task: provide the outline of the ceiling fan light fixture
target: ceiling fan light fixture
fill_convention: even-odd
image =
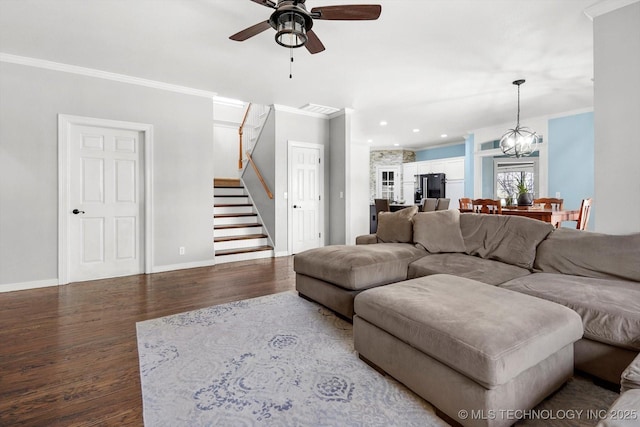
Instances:
[[[279,45],[290,48],[296,48],[304,46],[308,39],[306,33],[306,21],[304,16],[293,12],[280,14],[277,19],[277,32],[275,38],[276,41]]]

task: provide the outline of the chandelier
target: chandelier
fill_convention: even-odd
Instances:
[[[521,127],[519,122],[520,114],[520,86],[525,82],[524,78],[513,82],[513,84],[518,86],[517,122],[516,127],[507,131],[502,137],[500,141],[500,148],[505,155],[518,158],[531,155],[537,148],[539,141],[539,137],[536,133],[525,127]]]

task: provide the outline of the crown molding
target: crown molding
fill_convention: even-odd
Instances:
[[[640,0],[605,0],[591,6],[584,10],[585,15],[591,20],[593,21],[595,18],[610,12],[637,2]]]
[[[0,52],[0,62],[10,63],[57,71],[86,76],[141,86],[183,94],[208,98],[217,97],[217,93],[157,81],[115,73],[89,68],[28,57],[9,54]]]

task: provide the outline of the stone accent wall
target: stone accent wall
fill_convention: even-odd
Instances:
[[[415,152],[408,150],[370,150],[370,199],[371,205],[376,197],[377,178],[376,173],[377,166],[399,166],[399,172],[397,194],[400,194],[402,183],[402,163],[415,162],[416,157]]]

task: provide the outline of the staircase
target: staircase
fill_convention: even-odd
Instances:
[[[269,243],[269,239],[251,201],[239,179],[214,179],[214,248],[216,264],[255,259],[273,257],[273,248]]]

